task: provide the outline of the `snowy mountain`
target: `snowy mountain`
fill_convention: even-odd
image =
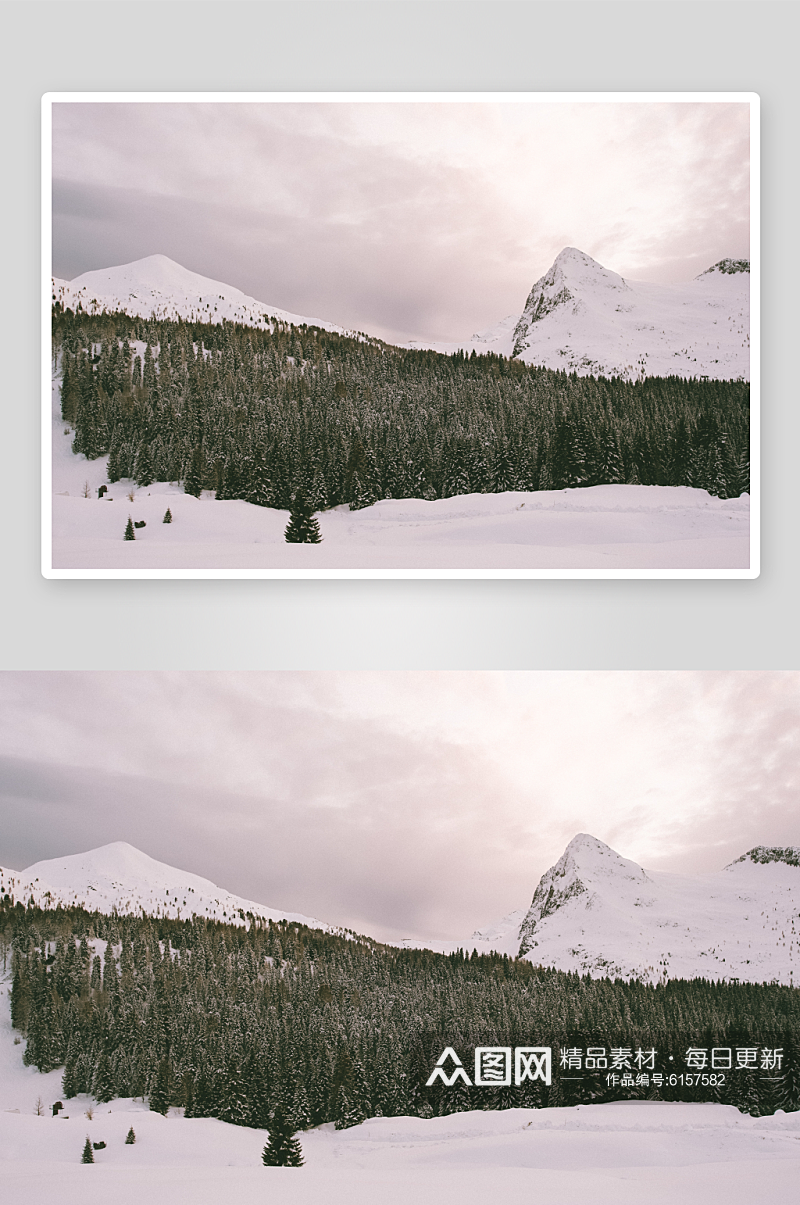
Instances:
[[[125,842],[115,842],[88,852],[38,862],[21,872],[0,868],[0,896],[7,893],[14,902],[28,903],[31,899],[40,907],[74,906],[93,911],[134,915],[143,913],[188,919],[195,915],[231,924],[244,924],[248,914],[265,919],[285,920],[328,930],[332,927],[313,918],[268,907],[233,895],[208,880],[157,861]]]
[[[119,310],[138,317],[220,323],[223,319],[266,329],[276,321],[299,326],[304,324],[356,337],[359,333],[325,321],[301,316],[260,302],[234,287],[190,271],[164,255],[156,254],[125,265],[87,272],[70,281],[52,278],[52,300],[72,310],[82,309],[89,313]]]
[[[723,260],[687,284],[659,285],[628,281],[574,248],[564,248],[548,272],[533,287],[514,332],[513,354],[530,363],[582,373],[628,376],[700,376],[749,379],[749,262]]]
[[[451,353],[461,350],[481,354],[491,352],[521,359],[526,363],[588,375],[618,376],[631,380],[646,376],[708,377],[714,379],[750,379],[749,261],[724,259],[688,283],[664,285],[626,280],[575,248],[567,247],[559,254],[548,272],[534,284],[521,315],[509,315],[493,326],[457,343],[415,338],[401,346]],[[164,255],[153,255],[129,264],[88,272],[69,282],[52,278],[52,300],[76,311],[79,305],[86,311],[121,310],[135,316],[213,322],[228,320],[265,329],[276,322],[312,326],[353,336],[365,336],[327,321],[295,314],[262,303],[233,287],[189,271]]]
[[[429,347],[448,354],[458,350],[496,353],[521,359],[525,363],[587,375],[619,376],[631,380],[646,376],[708,377],[714,379],[750,379],[749,261],[724,259],[688,283],[658,284],[626,280],[579,250],[567,247],[559,254],[548,272],[534,284],[520,318],[508,317],[463,343],[450,344],[413,340],[406,346]]]
[[[543,875],[519,931],[519,953],[535,963],[588,974],[639,978],[653,982],[666,978],[702,978],[800,983],[800,848],[757,847],[717,873],[689,876],[646,870],[585,833],[572,839],[559,861]]]
[[[720,871],[692,877],[646,870],[586,833],[572,839],[559,861],[542,876],[529,909],[521,909],[459,941],[443,942],[408,939],[398,944],[448,953],[463,949],[523,956],[533,963],[593,975],[658,981],[668,978],[738,979],[744,981],[800,984],[800,848],[756,847]],[[228,923],[245,924],[249,915],[293,922],[331,931],[333,927],[311,917],[275,909],[233,895],[208,880],[157,861],[122,841],[81,854],[41,861],[21,872],[0,868],[0,896],[45,907],[76,906],[107,913],[161,915],[184,919],[196,915]]]

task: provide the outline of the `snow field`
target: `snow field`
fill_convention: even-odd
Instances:
[[[477,571],[683,569],[701,571],[749,568],[749,497],[723,500],[695,488],[610,485],[571,490],[464,495],[435,501],[416,499],[382,501],[356,512],[343,505],[317,515],[323,540],[319,545],[287,544],[283,536],[290,514],[237,500],[217,501],[207,491],[198,499],[184,493],[182,486],[159,482],[139,489],[131,480],[114,483],[101,501],[96,492],[107,480],[107,456],[90,461],[71,451],[73,434],[60,419],[53,419],[53,568],[115,571],[273,570],[291,575],[364,570]],[[132,542],[123,539],[128,516],[146,523]],[[167,506],[172,511],[173,523],[162,523]]]

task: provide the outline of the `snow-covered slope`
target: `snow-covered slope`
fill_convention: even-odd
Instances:
[[[749,379],[749,262],[724,260],[686,284],[660,285],[626,280],[575,248],[564,248],[548,272],[533,287],[515,329],[512,354],[529,363],[586,374],[616,375],[625,377],[678,375]]]
[[[305,324],[331,331],[357,336],[356,332],[326,321],[305,317],[260,302],[232,286],[210,279],[186,269],[164,255],[156,254],[128,264],[87,272],[70,281],[52,278],[52,300],[75,311],[79,306],[88,313],[120,310],[137,317],[219,323],[224,319],[266,329],[276,321],[299,326]]]
[[[195,915],[233,924],[245,924],[248,913],[264,919],[285,920],[327,930],[331,927],[313,918],[268,907],[233,895],[208,880],[157,861],[125,842],[115,842],[85,853],[41,861],[20,872],[0,867],[0,893],[27,904],[30,898],[40,907],[75,906],[106,913],[159,915],[187,919]]]
[[[535,963],[595,975],[636,977],[653,982],[666,978],[732,979],[800,984],[800,850],[757,847],[717,873],[689,876],[647,871],[587,834],[580,834],[572,840],[558,862],[543,875],[519,931],[519,953]]]
[[[712,379],[750,379],[749,261],[722,260],[693,280],[682,284],[657,284],[626,280],[575,248],[567,247],[559,254],[548,272],[534,284],[520,318],[506,317],[495,326],[461,343],[432,342],[416,338],[406,346],[435,349],[449,355],[458,350],[487,352],[516,357],[527,363],[587,375],[619,376],[631,381],[646,376],[708,377]]]

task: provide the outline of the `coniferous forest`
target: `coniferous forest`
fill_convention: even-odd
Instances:
[[[78,314],[53,307],[53,357],[62,374],[62,418],[75,429],[73,448],[91,459],[109,454],[108,480],[133,479],[142,487],[156,481],[182,482],[187,493],[214,490],[217,497],[285,509],[299,496],[312,512],[347,503],[353,510],[385,498],[445,498],[466,493],[556,489],[618,483],[696,486],[722,498],[749,492],[749,385],[744,382],[650,377],[637,382],[580,376],[525,365],[498,355],[444,355],[276,323],[270,329],[137,319],[121,313]]]
[[[77,910],[25,908],[6,897],[0,912],[4,957],[12,969],[12,1025],[27,1039],[24,1060],[45,1072],[63,1066],[63,1095],[90,1093],[103,1102],[119,1097],[147,1097],[151,1109],[165,1113],[171,1105],[184,1107],[188,1116],[214,1116],[238,1125],[266,1127],[277,1109],[295,1130],[330,1121],[344,1129],[370,1116],[411,1115],[426,1117],[477,1108],[538,1107],[634,1098],[719,1100],[756,1115],[800,1108],[800,990],[783,986],[673,980],[656,986],[600,979],[536,967],[526,961],[460,951],[452,955],[385,946],[370,939],[249,918],[248,925],[109,916]],[[560,1068],[559,1051],[590,1046],[655,1047],[659,1067],[683,1069],[688,1047],[766,1047],[783,1052],[779,1071],[733,1070],[717,1086],[680,1085],[609,1087],[603,1071],[581,1077]],[[553,1083],[494,1088],[426,1083],[443,1050],[451,1045],[470,1071],[475,1046],[552,1046]]]

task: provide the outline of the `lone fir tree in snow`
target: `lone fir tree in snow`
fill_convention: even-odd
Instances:
[[[128,1132],[125,1140],[125,1144],[131,1145],[136,1143],[136,1136],[133,1127],[131,1126]]]
[[[275,1166],[298,1167],[303,1165],[302,1150],[299,1140],[294,1137],[294,1130],[281,1107],[277,1107],[273,1113],[269,1127],[269,1139],[262,1152],[262,1160],[265,1166]]]
[[[165,524],[171,524],[173,520],[170,507],[169,509],[168,507],[162,521]]]
[[[286,542],[320,543],[322,539],[318,522],[314,517],[312,508],[302,493],[298,491],[295,496],[291,506],[289,522],[285,531],[285,538]]]
[[[135,533],[132,519],[129,515],[127,524],[125,529],[124,540],[135,540]]]
[[[87,1135],[83,1151],[81,1161],[84,1164],[90,1164],[94,1163],[94,1158],[91,1140]]]

